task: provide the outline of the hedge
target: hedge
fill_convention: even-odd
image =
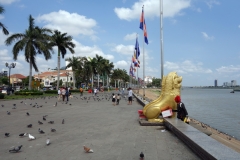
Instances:
[[[43,92],[35,91],[18,91],[13,93],[15,93],[15,95],[43,95]]]
[[[0,99],[4,99],[5,95],[5,94],[0,93]]]

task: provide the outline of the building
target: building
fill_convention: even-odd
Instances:
[[[22,80],[26,78],[27,77],[21,74],[13,74],[11,75],[10,76],[10,84],[12,84],[12,86],[22,86]]]
[[[56,70],[49,70],[51,71],[42,72],[38,74],[36,74],[33,76],[35,80],[40,80],[44,87],[52,87],[53,84],[56,80],[57,82],[58,71]],[[71,70],[60,70],[60,75],[59,80],[62,80],[64,86],[69,86],[68,84],[73,82],[72,74],[73,76],[73,74]]]
[[[237,86],[237,81],[235,80],[231,80],[231,82],[225,82],[223,83],[223,87],[233,87]]]
[[[231,80],[231,86],[237,86],[237,84],[236,80]]]
[[[214,87],[215,87],[219,86],[217,84],[217,80],[214,80]]]

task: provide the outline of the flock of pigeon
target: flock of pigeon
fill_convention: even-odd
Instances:
[[[80,99],[86,101],[87,103],[91,100],[99,102],[105,100],[110,101],[112,98],[112,94],[102,94],[101,96],[95,95],[97,96],[91,95],[93,96],[80,96],[80,98],[76,97],[78,96],[73,96],[72,98]],[[28,135],[29,141],[35,140],[36,138],[36,137],[29,133],[21,133],[20,132],[19,137],[27,137]],[[8,151],[11,153],[17,153],[21,151],[22,145],[18,145],[20,146],[14,146]],[[93,153],[93,150],[88,147],[84,146],[83,147],[84,151],[87,153]],[[29,105],[33,107],[34,109],[34,107],[38,108],[43,107],[43,105],[39,105],[36,103],[30,103]],[[44,99],[58,98],[57,96],[51,96],[47,97],[42,97],[40,98],[46,100]],[[45,134],[45,133],[40,127],[38,130],[39,135],[40,134]],[[51,139],[47,138],[46,143],[47,146],[51,144],[50,140]],[[47,121],[47,116],[49,115],[44,115],[42,118],[43,121]],[[43,122],[39,120],[38,119],[38,124],[43,126]],[[141,151],[140,156],[141,159],[145,158],[144,157],[144,155]],[[27,128],[32,128],[33,125],[28,123]],[[49,130],[52,132],[56,132],[56,129],[52,128]],[[10,133],[5,133],[5,137],[10,137]],[[57,107],[58,103],[61,103],[58,101],[52,106]],[[12,109],[16,109],[18,105],[14,104]],[[126,96],[122,95],[121,95],[123,99],[127,100]],[[54,124],[54,121],[48,121],[49,124]],[[7,115],[11,115],[11,111],[7,111]],[[30,116],[30,112],[26,112],[26,116]],[[20,103],[25,104],[23,105],[28,105],[28,104],[21,101]],[[66,123],[65,122],[64,118],[63,120],[62,118],[62,124]],[[62,104],[66,103],[67,105],[68,101],[64,102],[62,100]],[[34,98],[30,98],[30,100],[34,100]],[[4,107],[6,107],[2,104],[1,106]],[[47,103],[47,101],[44,102]],[[69,105],[71,105],[70,102]]]

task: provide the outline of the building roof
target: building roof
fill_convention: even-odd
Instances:
[[[9,78],[14,78],[23,79],[27,77],[21,74],[13,74],[9,76],[11,77]]]
[[[52,70],[54,71],[50,71],[42,72],[43,73],[33,75],[33,77],[38,78],[39,77],[41,79],[46,77],[51,76],[57,77],[58,73],[58,71],[56,70]],[[60,70],[60,78],[62,76],[63,77],[67,77],[66,72],[72,72],[68,70]]]

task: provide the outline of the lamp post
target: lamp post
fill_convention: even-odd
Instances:
[[[8,66],[9,70],[9,87],[10,85],[10,76],[11,68],[15,68],[16,64],[17,63],[12,63],[10,64],[6,62],[5,64],[7,68]]]
[[[66,72],[67,78],[67,83],[66,87],[68,88],[68,76],[70,75],[68,71]]]

